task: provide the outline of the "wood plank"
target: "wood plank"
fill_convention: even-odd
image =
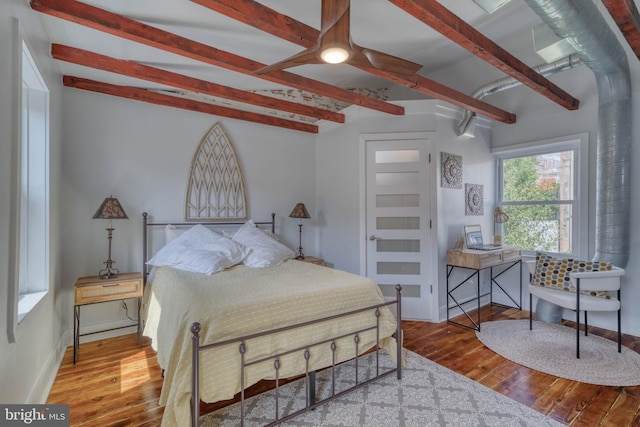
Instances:
[[[237,89],[163,70],[131,61],[118,59],[77,48],[58,44],[52,44],[51,53],[54,59],[123,75],[200,93],[275,110],[284,111],[305,116],[328,120],[344,124],[345,118],[343,114],[318,108]]]
[[[597,394],[591,398],[585,407],[576,418],[572,421],[571,425],[577,427],[593,427],[593,420],[602,420],[607,414],[620,394],[620,388],[614,387],[600,387]]]
[[[607,9],[635,54],[640,59],[640,15],[633,0],[602,0],[603,4]]]
[[[249,112],[247,112],[179,97],[162,94],[148,90],[125,86],[120,86],[72,76],[63,76],[63,86],[71,87],[114,96],[165,106],[230,118],[284,128],[312,133],[318,133],[318,126]]]
[[[403,321],[405,347],[426,357],[433,353],[441,365],[458,372],[515,400],[566,424],[581,427],[599,425],[624,426],[638,425],[640,405],[640,387],[615,387],[595,386],[558,378],[510,362],[483,346],[475,337],[475,332],[443,322],[439,323]],[[162,382],[155,354],[147,338],[143,338],[143,346],[139,349],[135,334],[81,344],[77,365],[72,364],[73,347],[67,349],[47,402],[71,404],[71,426],[159,426],[164,407],[158,405]],[[495,306],[482,309],[482,321],[528,318],[528,312]],[[251,393],[261,392],[272,387],[272,382],[264,381],[253,387]],[[640,338],[624,334],[624,341],[632,347],[640,343]],[[232,401],[203,405],[203,412],[209,412]],[[590,334],[601,336],[608,335],[610,331],[589,327]]]
[[[196,3],[222,14],[286,40],[308,48],[314,45],[321,32],[314,28],[252,0],[190,0]],[[362,70],[430,96],[474,112],[478,114],[504,123],[511,124],[516,122],[515,115],[422,76],[418,75],[408,76],[362,67],[356,67]]]
[[[443,6],[436,0],[389,0],[389,1],[475,55],[561,106],[569,110],[576,110],[580,107],[578,100],[538,73],[492,41]]]
[[[31,0],[30,5],[33,10],[63,19],[100,31],[185,57],[248,75],[299,89],[344,102],[396,115],[404,115],[404,107],[376,99],[286,71],[277,71],[263,75],[257,75],[253,72],[267,65],[189,39],[76,0]]]

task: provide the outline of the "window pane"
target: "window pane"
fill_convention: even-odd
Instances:
[[[420,229],[420,217],[376,217],[376,229],[381,230],[399,230]]]
[[[405,240],[401,239],[384,239],[380,240],[377,240],[377,252],[420,252],[420,240],[409,239]]]
[[[572,200],[574,192],[574,151],[569,151],[509,159],[503,160],[503,200],[506,202],[568,200]]]
[[[377,274],[384,274],[407,275],[420,275],[420,262],[377,262]]]
[[[505,244],[519,246],[526,250],[545,251],[570,254],[573,250],[572,245],[572,232],[573,228],[572,205],[566,204],[538,204],[534,205],[516,205],[502,206],[510,218],[508,222],[504,223],[504,238]]]
[[[376,184],[381,186],[392,185],[417,185],[419,181],[419,172],[398,172],[396,173],[388,172],[386,173],[376,173]]]
[[[419,207],[419,194],[387,194],[385,195],[376,195],[376,207]]]
[[[402,298],[421,298],[421,285],[414,285],[402,284]],[[379,286],[382,292],[385,297],[396,297],[396,284],[380,284]]]
[[[396,163],[419,162],[419,150],[383,150],[381,151],[376,151],[375,156],[375,161],[377,164],[390,163]]]

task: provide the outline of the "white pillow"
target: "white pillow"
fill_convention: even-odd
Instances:
[[[190,228],[180,228],[175,226],[171,224],[169,224],[165,226],[165,245],[171,242],[181,235],[185,233]]]
[[[159,250],[146,264],[156,266],[169,266],[180,269],[205,274],[212,274],[230,267],[241,262],[249,251],[230,239],[221,235],[202,225],[198,224],[186,231]]]
[[[280,265],[284,260],[295,257],[295,252],[270,236],[263,230],[257,227],[253,221],[249,220],[235,233],[232,239],[245,247],[251,250],[243,262],[246,266],[256,268],[275,266]]]

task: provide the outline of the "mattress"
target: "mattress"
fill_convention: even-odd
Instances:
[[[193,322],[201,323],[200,345],[217,342],[254,333],[292,325],[382,303],[384,299],[377,284],[370,279],[342,271],[294,260],[288,260],[277,267],[251,268],[239,265],[212,275],[192,273],[168,267],[156,268],[152,286],[146,294],[145,304],[146,316],[144,335],[150,337],[160,365],[164,370],[164,380],[160,401],[165,408],[162,426],[183,426],[189,424],[191,388],[191,337],[190,328]],[[272,354],[345,334],[376,324],[376,315],[371,310],[347,317],[246,341],[245,360],[257,360]],[[200,398],[207,403],[231,398],[241,390],[239,344],[235,343],[202,352],[200,359]],[[395,316],[386,306],[380,309],[380,345],[394,355],[395,341],[391,336],[396,330]],[[305,361],[299,352],[281,357],[279,377],[284,378],[305,373]],[[245,388],[263,379],[274,379],[273,360],[245,368]],[[310,348],[310,369],[318,369],[332,365],[332,356],[328,344]],[[338,362],[355,357],[355,346],[353,336],[336,340],[337,346],[336,355]],[[376,331],[359,333],[358,353],[362,353],[376,344]]]

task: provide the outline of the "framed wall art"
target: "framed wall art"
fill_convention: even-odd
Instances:
[[[247,215],[245,189],[241,168],[230,140],[225,133],[220,124],[215,124],[202,140],[194,156],[190,170],[186,196],[185,213],[185,220],[241,219],[245,219]]]
[[[462,189],[462,156],[443,152],[441,152],[441,187],[446,188]]]
[[[483,185],[477,184],[473,184],[465,183],[465,215],[470,216],[480,216],[484,214],[484,210],[483,205],[484,205],[483,194]]]

